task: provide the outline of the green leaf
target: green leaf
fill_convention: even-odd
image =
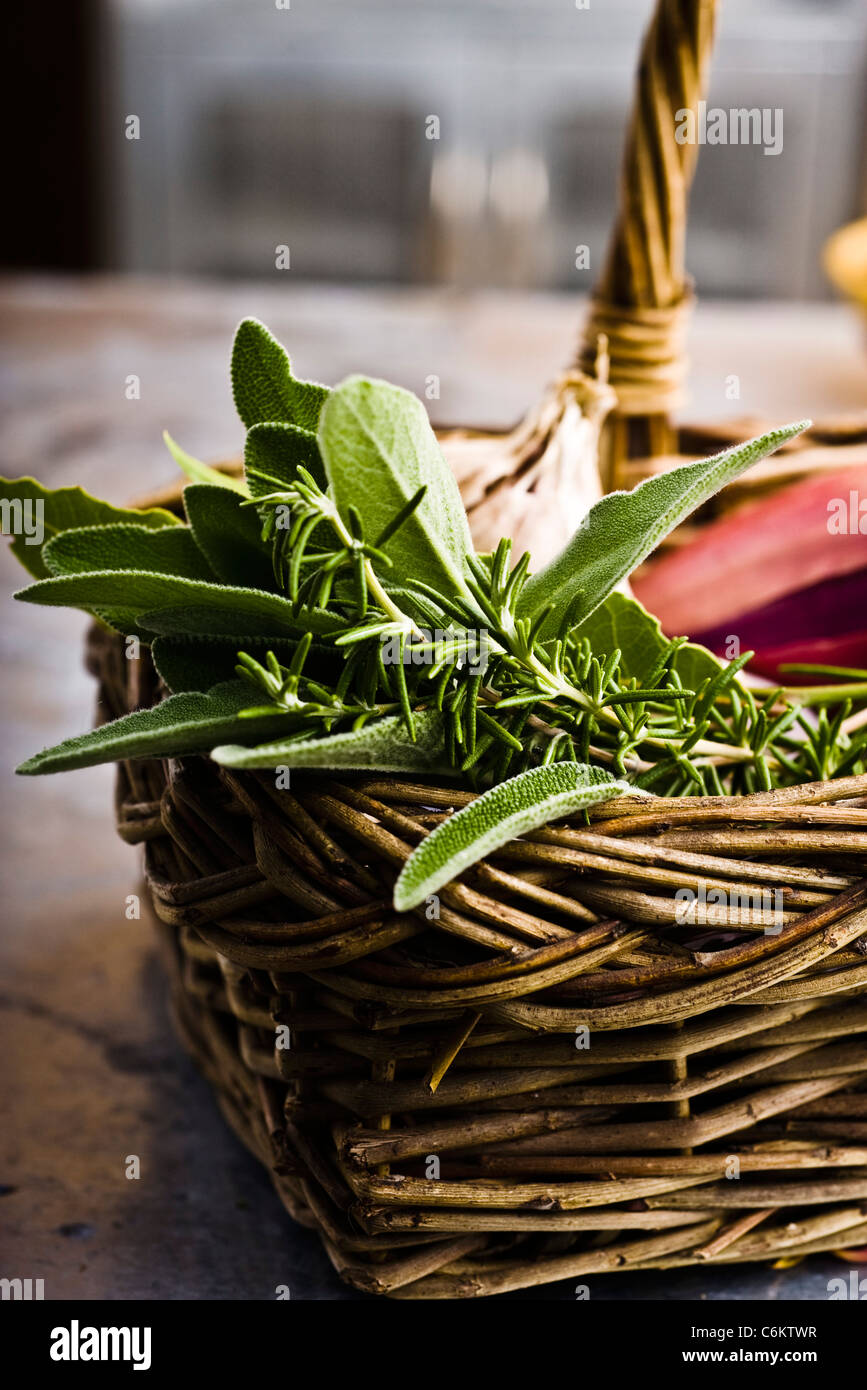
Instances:
[[[420,580],[448,595],[460,594],[467,602],[473,603],[465,582],[465,558],[473,550],[466,516],[455,479],[443,456],[421,402],[409,392],[384,382],[353,376],[332,391],[322,411],[318,438],[332,493],[344,522],[350,524],[350,507],[358,508],[365,540],[376,545],[383,530],[424,485],[425,495],[406,523],[382,547],[394,566],[385,577],[393,586]]]
[[[595,657],[604,657],[618,649],[621,653],[620,669],[623,675],[641,679],[653,668],[668,642],[657,619],[646,611],[638,601],[614,590],[577,629],[575,635],[588,637]],[[678,651],[672,664],[684,688],[697,690],[705,679],[717,676],[724,666],[711,652],[698,644],[686,643]]]
[[[239,416],[247,429],[263,421],[282,421],[315,432],[323,403],[328,395],[328,388],[318,383],[298,380],[292,373],[290,360],[285,350],[259,321],[249,317],[239,324],[234,341],[231,366],[231,377],[234,400]]]
[[[237,638],[242,645],[258,638],[268,642],[287,640],[290,634],[285,626],[280,627],[271,610],[267,613],[252,604],[244,612],[236,606],[223,607],[194,604],[167,605],[153,610],[142,611],[138,616],[141,627],[151,634],[170,636],[201,636],[213,638]],[[302,616],[297,619],[291,635],[296,637],[306,630],[321,635],[329,634],[342,624],[332,613],[319,609],[305,609]],[[264,591],[248,591],[252,593],[264,593]]]
[[[404,865],[394,887],[394,906],[397,911],[409,911],[472,866],[514,838],[571,813],[636,789],[625,781],[614,779],[605,771],[575,762],[563,762],[530,769],[487,791],[436,827],[419,845]]]
[[[68,530],[88,526],[128,522],[151,528],[160,528],[179,525],[180,519],[163,508],[136,509],[116,507],[92,496],[79,487],[46,488],[31,476],[13,480],[0,477],[0,499],[3,533],[8,535],[12,528],[12,503],[41,503],[43,535],[39,544],[30,544],[25,534],[15,534],[10,548],[25,569],[36,579],[46,578],[50,573],[42,557],[42,549],[53,538]],[[30,516],[36,520],[35,511]]]
[[[288,487],[296,481],[299,467],[306,468],[324,490],[327,480],[315,432],[300,427],[283,423],[268,422],[255,425],[247,433],[245,445],[245,469],[250,496],[258,498],[277,491],[279,486]]]
[[[167,576],[178,575],[213,583],[215,576],[195,544],[189,528],[181,525],[152,529],[138,525],[109,524],[104,526],[84,527],[62,533],[46,544],[43,555],[48,572],[54,577],[112,570],[134,570],[154,572]],[[134,633],[148,640],[149,634],[138,622],[135,608],[122,602],[106,607],[100,605],[88,606],[86,610],[111,627],[124,634]]]
[[[447,770],[443,753],[443,720],[438,711],[422,711],[414,715],[416,739],[412,742],[402,716],[387,716],[371,722],[361,729],[300,741],[287,739],[253,748],[244,748],[231,745],[213,748],[212,758],[223,765],[236,768],[273,768],[279,765],[300,768],[357,769],[385,772]]]
[[[273,650],[279,661],[287,667],[297,647],[297,642],[287,638],[259,637],[239,633],[226,636],[210,636],[197,633],[156,637],[151,648],[151,658],[158,673],[171,692],[208,691],[215,685],[234,679],[239,651],[243,649],[262,659],[268,650]],[[325,649],[313,645],[312,653],[327,652],[339,673],[340,661],[331,648]],[[252,705],[258,701],[255,691],[249,686]]]
[[[186,693],[173,695],[155,707],[135,711],[112,722],[46,749],[22,763],[17,772],[24,775],[35,775],[68,770],[129,758],[180,756],[205,752],[216,742],[229,738],[258,738],[275,734],[290,721],[286,714],[240,718],[238,712],[255,704],[255,694],[245,682],[236,680],[215,687],[207,693]]]
[[[163,431],[163,438],[170,453],[180,468],[192,481],[210,484],[245,496],[249,495],[245,482],[220,469],[204,463],[186,452],[173,440],[167,431]]]
[[[213,582],[215,576],[205,557],[197,547],[189,528],[181,526],[154,529],[139,525],[114,524],[84,527],[63,533],[44,546],[43,559],[52,577],[108,570],[116,571],[131,570],[179,576]]]
[[[250,625],[261,635],[285,635],[304,630],[319,632],[333,631],[344,625],[335,615],[307,609],[298,617],[289,601],[278,595],[257,590],[134,571],[112,570],[43,580],[15,594],[20,601],[42,605],[79,607],[86,610],[123,608],[139,615],[139,632],[143,635],[157,631],[189,632],[192,610],[199,610],[194,619],[200,625],[191,630],[208,630],[200,623],[202,613],[211,619],[210,631],[230,636]],[[150,627],[149,619],[172,614],[165,620],[174,626]]]
[[[623,578],[627,577],[670,531],[703,502],[758,461],[809,426],[808,420],[776,429],[712,457],[685,464],[645,480],[630,492],[613,492],[595,504],[563,551],[527,582],[518,600],[518,617],[532,617],[550,605],[552,609],[539,633],[543,639],[556,634],[565,611],[574,604],[574,622],[587,618]]]
[[[196,545],[208,562],[214,574],[227,585],[273,591],[275,584],[270,549],[261,539],[261,525],[254,507],[243,506],[239,496],[222,488],[207,484],[189,484],[183,491],[184,505]]]

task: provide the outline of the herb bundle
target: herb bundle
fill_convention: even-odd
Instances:
[[[205,754],[232,768],[336,768],[457,774],[485,794],[453,845],[436,831],[415,854],[438,858],[437,879],[517,832],[627,789],[666,795],[736,795],[867,770],[867,672],[842,684],[756,692],[739,676],[750,652],[727,665],[684,638],[666,640],[654,618],[617,588],[670,530],[721,487],[803,429],[806,422],[783,427],[708,459],[684,465],[595,503],[563,552],[534,574],[530,555],[513,556],[508,537],[490,554],[475,554],[460,495],[419,400],[388,383],[353,376],[334,389],[295,378],[287,354],[260,323],[245,319],[235,337],[231,375],[236,407],[247,430],[243,481],[198,462],[167,438],[171,452],[190,480],[183,492],[185,521],[165,510],[115,509],[72,487],[50,492],[31,479],[0,482],[5,496],[43,504],[46,540],[37,548],[16,537],[12,547],[37,581],[15,596],[25,602],[80,607],[111,627],[148,645],[168,694],[162,702],[34,755],[18,771],[38,774],[124,758]],[[414,892],[397,894],[404,907],[434,880],[416,867]]]

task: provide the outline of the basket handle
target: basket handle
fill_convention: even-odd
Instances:
[[[580,354],[580,366],[592,372],[602,334],[607,338],[609,378],[618,396],[618,406],[604,429],[601,465],[603,487],[616,487],[619,465],[630,455],[675,453],[677,445],[667,417],[681,401],[686,370],[685,335],[692,295],[684,258],[688,195],[695,167],[697,146],[676,141],[676,112],[695,105],[704,94],[714,35],[716,0],[659,0],[643,42],[621,174],[619,208],[603,272],[595,288]]]

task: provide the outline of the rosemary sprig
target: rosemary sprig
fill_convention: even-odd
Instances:
[[[596,503],[561,554],[533,574],[529,554],[513,560],[508,538],[489,555],[475,555],[459,492],[419,400],[390,384],[352,376],[333,390],[295,378],[288,356],[260,324],[246,319],[238,331],[232,371],[234,397],[247,431],[244,482],[171,449],[192,482],[184,495],[188,526],[165,511],[119,512],[73,488],[50,493],[31,479],[5,483],[9,502],[45,504],[47,540],[38,548],[14,542],[37,582],[17,596],[27,602],[79,606],[154,646],[154,658],[173,699],[32,759],[28,772],[123,756],[161,756],[205,751],[234,765],[275,766],[287,748],[308,766],[378,766],[425,771],[448,764],[474,785],[484,786],[538,769],[555,780],[560,764],[583,765],[666,795],[737,794],[867,770],[867,671],[828,669],[817,686],[754,691],[741,673],[749,653],[726,665],[681,638],[666,640],[641,606],[617,592],[620,582],[700,503],[802,429],[805,421],[652,477],[629,493],[612,494]]]
[[[684,688],[675,665],[685,639],[671,639],[641,677],[624,673],[620,649],[599,657],[566,611],[555,636],[541,639],[550,614],[546,606],[533,619],[515,616],[529,572],[528,554],[511,564],[511,542],[505,538],[491,557],[469,556],[467,586],[473,602],[409,577],[405,582],[403,608],[388,587],[389,558],[382,547],[421,503],[422,489],[371,544],[366,541],[357,512],[345,526],[330,499],[309,474],[301,472],[298,486],[257,498],[264,530],[292,600],[332,607],[346,622],[334,638],[335,648],[352,654],[339,695],[308,683],[303,718],[320,722],[323,732],[398,709],[411,736],[414,710],[437,709],[445,716],[445,746],[451,763],[476,783],[486,783],[536,765],[578,760],[604,766],[660,794],[736,794],[848,770],[863,760],[867,732],[848,740],[841,732],[855,693],[867,698],[867,686],[842,686],[833,720],[822,709],[818,720],[807,719],[799,707],[810,702],[809,692],[770,691],[759,701],[737,678],[752,653],[742,654],[695,689]],[[297,667],[282,668],[270,654],[267,670],[245,657],[243,669],[280,708],[300,712]],[[333,531],[332,549],[309,549],[312,535],[322,522]],[[349,572],[356,578],[355,591],[334,592],[333,576]],[[483,674],[469,660],[483,636],[487,662]],[[292,525],[281,533],[273,519],[277,508],[290,509]],[[434,638],[422,623],[438,617],[446,624]],[[296,578],[305,563],[312,571],[304,589]],[[818,702],[833,704],[832,692],[822,687]],[[384,644],[390,643],[392,660],[383,660]],[[358,571],[363,573],[363,602],[359,596]]]

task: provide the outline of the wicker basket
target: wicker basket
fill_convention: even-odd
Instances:
[[[121,836],[146,848],[146,876],[170,967],[177,1024],[234,1130],[270,1171],[278,1194],[296,1221],[318,1230],[339,1275],[360,1290],[403,1298],[473,1297],[615,1270],[778,1259],[867,1243],[867,880],[867,776],[741,798],[608,802],[584,824],[550,826],[514,842],[442,891],[438,917],[392,911],[393,878],[420,838],[473,794],[447,780],[293,774],[291,790],[278,790],[270,775],[230,773],[203,758],[121,764],[116,812]],[[660,103],[673,111],[701,95],[715,8],[704,0],[661,0],[643,50],[636,110],[627,147],[623,209],[585,337],[584,360],[605,333],[619,406],[605,428],[606,484],[620,481],[633,459],[678,452],[668,419],[682,376],[682,323],[689,296],[681,252],[691,152],[667,140]],[[122,638],[94,627],[87,658],[100,683],[100,719],[110,719],[161,697],[150,659],[127,660]],[[711,905],[684,922],[678,891]]]
[[[340,1276],[364,1291],[425,1298],[478,1296],[595,1272],[788,1257],[867,1242],[867,883],[858,878],[867,848],[867,776],[737,799],[608,802],[587,826],[547,828],[515,842],[443,892],[439,920],[390,910],[391,887],[400,865],[426,831],[472,795],[441,780],[294,777],[290,792],[263,774],[231,774],[199,757],[176,762],[127,762],[119,770],[117,813],[122,838],[146,844],[146,877],[165,943],[179,1028],[235,1131],[270,1170],[279,1195],[296,1220],[318,1229]],[[121,639],[94,627],[88,661],[101,683],[100,714],[109,719],[156,697],[150,660],[127,661]],[[678,923],[676,891],[720,887],[742,903],[692,928]]]

